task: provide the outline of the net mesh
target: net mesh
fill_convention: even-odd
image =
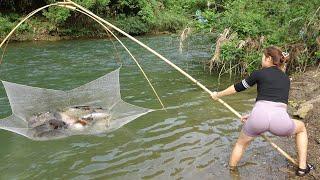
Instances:
[[[34,87],[8,82],[2,81],[8,97],[12,111],[12,115],[4,119],[0,120],[0,128],[22,135],[34,140],[47,140],[61,138],[73,135],[86,134],[96,134],[104,132],[109,132],[115,130],[141,116],[153,110],[136,106],[125,102],[121,99],[119,77],[120,68],[84,85],[68,91],[63,91]]]

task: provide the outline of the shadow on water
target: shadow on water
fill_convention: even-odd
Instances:
[[[210,179],[215,178],[232,179],[236,178],[253,179],[269,177],[281,179],[287,177],[289,173],[278,170],[282,167],[286,167],[286,161],[266,143],[259,138],[252,143],[242,160],[238,173],[230,173],[227,164],[231,150],[241,128],[241,124],[238,119],[221,105],[210,100],[209,96],[176,71],[154,56],[128,40],[123,39],[125,43],[140,62],[150,78],[165,104],[167,111],[156,111],[142,117],[111,133],[92,136],[75,136],[63,139],[44,142],[36,142],[3,130],[0,131],[0,137],[2,144],[0,151],[0,165],[1,179],[42,179],[50,177],[68,179]],[[104,40],[78,40],[76,41],[42,42],[31,42],[10,44],[3,63],[0,67],[0,76],[2,80],[46,88],[65,90],[74,88],[116,69],[118,66],[112,43]],[[159,52],[185,70],[205,85],[214,90],[225,88],[234,82],[226,77],[221,80],[221,86],[216,88],[217,76],[204,72],[201,62],[210,58],[210,45],[204,36],[194,36],[188,41],[187,50],[180,55],[178,51],[179,42],[177,36],[167,36],[137,37],[142,41]],[[121,93],[124,100],[128,102],[139,106],[157,109],[161,107],[139,71],[130,58],[121,47],[117,45],[123,66],[120,73]],[[246,92],[223,99],[240,112],[244,113],[249,112],[253,105],[255,94],[253,89]],[[2,85],[0,91],[0,117],[6,117],[12,113]]]

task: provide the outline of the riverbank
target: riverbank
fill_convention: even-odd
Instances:
[[[60,35],[40,34],[28,33],[26,34],[14,35],[11,37],[10,38],[10,42],[15,42],[34,41],[52,41],[69,40],[73,40],[92,39],[113,39],[115,38],[111,37],[105,33],[101,32],[101,33],[89,35],[88,34],[84,35]],[[142,36],[155,36],[159,35],[176,34],[168,31],[153,31],[155,32],[151,32],[144,35]],[[0,42],[2,42],[3,41],[5,37],[0,37]]]
[[[320,169],[319,171],[320,163],[320,130],[319,132],[320,126],[320,71],[317,67],[313,67],[305,72],[305,73],[293,75],[290,77],[292,78],[290,94],[289,99],[289,113],[293,118],[298,119],[304,122],[306,126],[308,134],[308,162],[313,164],[316,166],[316,170],[311,173],[307,177],[307,179],[320,179]],[[295,139],[292,137],[288,138],[277,138],[277,144],[292,155],[296,155]],[[294,173],[293,175],[294,168],[290,165],[290,174],[293,173],[292,178],[294,178]]]

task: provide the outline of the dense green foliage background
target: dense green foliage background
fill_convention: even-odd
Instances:
[[[152,0],[73,0],[76,2],[92,11],[102,17],[111,21],[121,28],[133,35],[138,35],[158,31],[166,31],[175,32],[187,24],[190,19],[193,8],[197,8],[195,1],[189,0],[164,0],[160,1]],[[41,33],[57,33],[60,35],[88,35],[90,34],[97,35],[102,32],[100,28],[96,28],[97,25],[88,18],[78,13],[70,12],[70,10],[57,7],[51,7],[35,18],[31,19],[23,29],[19,31],[30,31],[37,30]],[[6,34],[18,18],[46,4],[55,2],[58,0],[22,0],[18,2],[14,0],[8,0],[4,1],[0,1],[0,17],[1,27],[0,31],[1,35]]]
[[[209,9],[202,10],[202,14],[209,22],[196,25],[201,29],[211,29],[215,32],[221,33],[224,28],[230,27],[232,32],[235,37],[222,46],[221,57],[222,64],[229,63],[233,66],[240,63],[240,67],[250,72],[258,66],[260,62],[262,48],[272,45],[280,46],[284,50],[290,52],[291,56],[288,70],[299,71],[304,71],[307,65],[315,65],[320,59],[320,0],[314,0],[303,1],[295,0],[279,0],[275,1],[271,0],[235,0],[221,1],[216,0]],[[247,45],[242,48],[237,48],[240,41],[246,41]],[[263,38],[263,43],[258,42]]]
[[[221,69],[221,64],[228,63],[232,66],[238,64],[250,71],[258,66],[262,48],[269,45],[276,45],[292,53],[292,60],[290,64],[290,69],[302,71],[308,65],[316,63],[320,58],[320,36],[319,32],[320,26],[320,0],[314,0],[302,1],[298,0],[74,0],[100,16],[110,21],[130,34],[139,35],[162,32],[166,31],[176,33],[187,27],[191,27],[194,32],[206,32],[213,40],[212,52],[214,52],[214,41],[225,28],[230,28],[233,38],[222,46],[221,57],[217,67]],[[78,13],[58,7],[53,7],[44,11],[28,21],[19,28],[13,39],[21,40],[44,36],[95,37],[105,35],[102,29],[88,18]],[[56,2],[56,0],[0,0],[0,38],[4,37],[17,22],[22,17],[37,8],[50,3]],[[247,45],[242,48],[238,48],[240,41],[246,41]]]

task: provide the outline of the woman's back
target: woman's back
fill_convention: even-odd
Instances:
[[[254,71],[251,75],[240,82],[234,85],[235,90],[238,92],[242,91],[256,84],[257,84],[257,88],[258,94],[256,100],[256,101],[263,100],[275,102],[281,102],[286,104],[288,103],[288,99],[290,84],[290,80],[288,76],[277,67],[276,66],[272,66],[270,67],[264,68],[260,70]]]
[[[290,86],[290,80],[288,76],[278,68],[276,66],[273,66],[259,70],[252,74],[256,74],[256,79],[258,95],[256,101],[260,100],[264,100],[276,102],[288,103],[288,98]]]

